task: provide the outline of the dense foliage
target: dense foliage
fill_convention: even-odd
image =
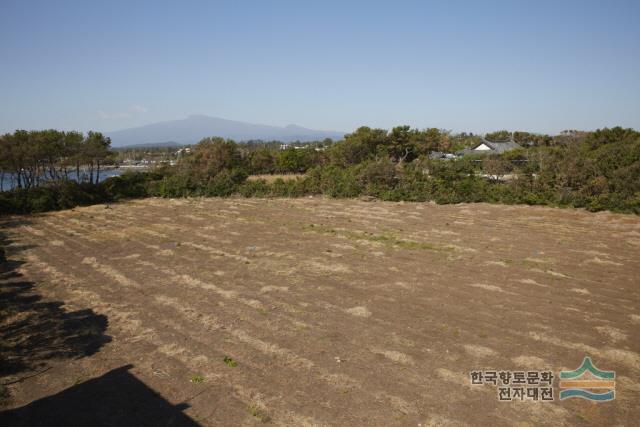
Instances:
[[[275,143],[240,144],[220,138],[207,138],[192,148],[189,154],[181,157],[175,166],[165,166],[148,173],[132,174],[111,178],[100,184],[77,184],[69,182],[51,187],[0,193],[0,212],[29,212],[63,208],[79,204],[149,196],[169,197],[242,195],[247,197],[298,196],[322,194],[334,197],[372,196],[383,200],[432,201],[439,203],[477,202],[538,204],[640,213],[640,133],[630,129],[614,128],[588,132],[568,131],[556,136],[501,131],[488,135],[497,140],[514,139],[523,147],[500,155],[466,156],[454,159],[431,159],[428,154],[433,151],[452,152],[475,144],[481,139],[471,134],[454,135],[437,129],[417,130],[402,126],[388,131],[363,127],[336,143],[329,141],[285,147]],[[294,173],[299,175],[291,179],[246,179],[252,174]]]

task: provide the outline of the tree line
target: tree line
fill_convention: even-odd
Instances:
[[[219,138],[207,138],[192,149],[191,155],[181,159],[175,167],[164,169],[162,178],[148,187],[153,194],[165,197],[201,195],[208,196],[228,196],[234,194],[249,196],[300,196],[312,194],[323,194],[333,197],[372,196],[382,200],[435,201],[439,203],[478,202],[539,204],[546,205],[581,207],[594,211],[605,210],[640,213],[640,132],[619,127],[591,132],[566,131],[554,136],[528,134],[523,132],[488,136],[497,140],[515,139],[522,147],[499,155],[476,154],[448,160],[430,158],[431,151],[452,151],[477,144],[482,138],[471,134],[452,135],[448,132],[436,129],[419,130],[401,126],[390,130],[361,127],[340,141],[321,147],[289,148],[282,150],[271,147],[255,147],[249,150],[241,144]],[[305,173],[296,179],[273,181],[247,180],[248,175],[275,172]]]
[[[101,166],[112,158],[110,148],[111,140],[98,132],[89,132],[85,134],[73,131],[67,132],[55,130],[28,131],[18,130],[13,133],[0,136],[0,188],[3,188],[5,178],[13,181],[11,186],[20,189],[28,189],[69,179],[72,174],[79,180],[85,178],[90,183],[97,183],[100,179]]]
[[[551,136],[501,131],[487,135],[495,140],[516,140],[522,147],[499,155],[468,155],[453,159],[433,159],[429,154],[433,151],[451,152],[475,145],[482,140],[477,134],[455,134],[437,129],[421,130],[400,126],[389,130],[361,127],[338,142],[320,141],[292,146],[271,142],[238,143],[224,138],[206,138],[179,157],[175,166],[164,165],[147,172],[113,177],[99,184],[75,184],[64,181],[60,185],[30,193],[24,190],[5,195],[1,212],[28,212],[69,207],[74,204],[152,196],[173,197],[241,195],[247,197],[294,197],[319,194],[335,197],[368,196],[391,201],[435,201],[439,203],[480,202],[582,207],[593,211],[604,210],[640,213],[640,135],[637,131],[618,127],[591,132],[567,131]],[[262,180],[248,177],[255,174],[291,173],[298,174],[292,179]]]

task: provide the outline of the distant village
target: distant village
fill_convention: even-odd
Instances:
[[[145,147],[124,147],[116,150],[115,167],[135,169],[143,169],[159,165],[175,165],[181,157],[188,155],[192,152],[191,146],[174,146],[160,147],[149,146]],[[533,145],[535,143],[516,143],[511,136],[510,140],[502,141],[491,141],[485,138],[467,148],[453,152],[430,151],[429,159],[449,160],[471,155],[484,155],[499,154]],[[306,149],[312,149],[317,152],[323,152],[335,142],[328,139],[323,141],[283,143],[275,141],[268,142],[258,141],[250,141],[243,143],[249,150],[259,146],[264,146],[282,151],[289,149],[299,150]]]
[[[507,141],[495,142],[489,141],[483,137],[482,140],[474,146],[452,153],[448,153],[437,151],[432,151],[429,156],[432,159],[452,159],[462,157],[469,155],[488,154],[501,154],[513,150],[523,148],[523,147],[511,139]]]

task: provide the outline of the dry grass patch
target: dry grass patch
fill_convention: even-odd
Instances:
[[[251,175],[246,179],[249,181],[260,181],[262,180],[268,183],[272,183],[279,179],[286,181],[299,179],[303,178],[306,174],[259,174],[257,175]]]

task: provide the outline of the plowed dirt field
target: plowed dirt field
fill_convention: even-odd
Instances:
[[[99,419],[105,425],[288,425],[554,425],[636,425],[640,416],[640,217],[541,207],[470,204],[441,206],[423,203],[393,203],[311,198],[307,199],[150,199],[0,220],[8,259],[0,277],[2,305],[2,425],[36,425],[58,417],[77,425]],[[495,385],[471,385],[470,371],[553,371],[554,402],[499,401]],[[616,372],[615,400],[599,404],[579,398],[559,401],[559,370],[576,370],[587,355],[600,370]]]

